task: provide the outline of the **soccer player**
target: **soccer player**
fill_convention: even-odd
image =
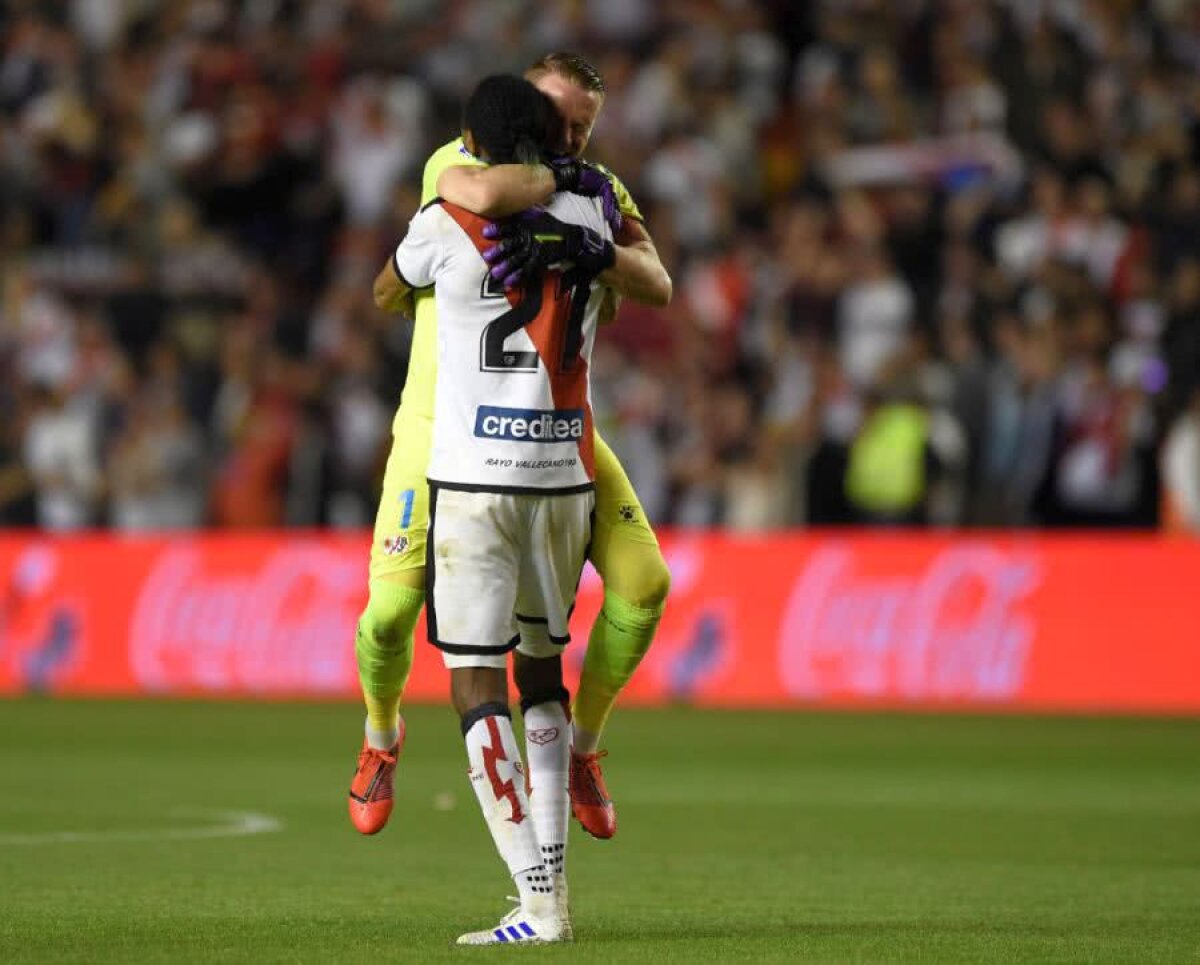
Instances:
[[[388,460],[371,549],[368,602],[357,626],[356,654],[367,711],[366,734],[350,792],[349,809],[354,826],[365,835],[380,831],[392,813],[394,769],[405,738],[399,705],[412,660],[412,634],[423,600],[428,502],[426,484],[436,360],[436,300],[428,290],[414,292],[416,320],[407,381],[393,427],[394,444]],[[557,699],[526,710],[527,731],[571,733],[570,785],[572,812],[588,832],[605,839],[616,832],[616,816],[600,770],[599,740],[610,709],[651,643],[669,587],[669,572],[633,489],[617,458],[597,434],[595,442],[597,504],[590,557],[605,584],[604,606],[591,632],[570,728],[556,717]],[[506,164],[488,166],[456,139],[433,153],[424,170],[422,205],[440,197],[483,216],[497,219],[546,201],[558,187],[603,193],[609,182],[597,183],[583,164],[540,165]],[[564,123],[560,149],[569,159],[582,156],[604,99],[604,83],[592,65],[572,54],[550,54],[532,66],[525,76],[553,101]],[[614,176],[611,184],[624,219],[616,241],[614,265],[601,274],[600,281],[617,294],[650,304],[667,304],[672,285],[630,195]],[[376,292],[377,305],[396,312],[404,303],[387,288],[388,267]],[[518,654],[515,673],[527,672]]]
[[[596,279],[616,258],[601,200],[557,193],[544,211],[527,211],[503,234],[483,218],[442,200],[422,207],[396,251],[387,283],[395,295],[432,286],[438,310],[438,359],[429,476],[426,606],[429,640],[443,652],[470,764],[469,774],[493,839],[520,892],[520,905],[494,928],[460,936],[461,945],[565,940],[570,937],[564,866],[568,808],[566,768],[530,755],[528,794],[508,707],[507,654],[516,647],[528,660],[560,669],[556,687],[562,690],[560,648],[569,640],[567,624],[591,532],[595,468],[588,365],[604,291]],[[525,79],[498,74],[482,81],[466,103],[463,138],[473,156],[537,164],[556,114],[549,100]],[[519,269],[503,263],[516,251],[529,256]],[[526,692],[518,675],[523,702],[540,696]]]

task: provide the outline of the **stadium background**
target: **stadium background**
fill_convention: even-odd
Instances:
[[[611,87],[588,153],[614,167],[634,191],[677,290],[669,309],[628,306],[596,355],[597,416],[655,523],[760,530],[881,518],[942,524],[1200,526],[1194,389],[1200,372],[1200,144],[1197,17],[1190,3],[985,3],[515,2],[151,3],[81,0],[5,6],[0,82],[4,295],[0,521],[63,530],[369,524],[407,358],[409,328],[372,308],[369,283],[414,211],[423,159],[457,131],[460,101],[484,70],[518,70],[548,48],[580,46],[594,57]],[[912,404],[931,414],[924,430],[896,431]]]
[[[378,857],[337,823],[360,720],[350,704],[283,703],[285,697],[354,697],[352,624],[364,597],[369,526],[408,356],[410,326],[373,309],[369,284],[415,211],[424,157],[456,132],[460,101],[484,72],[519,69],[549,49],[580,49],[600,66],[610,90],[588,152],[627,181],[676,286],[668,309],[626,305],[595,351],[596,416],[662,535],[675,586],[660,637],[615,715],[607,741],[625,847],[573,844],[580,960],[1192,960],[1200,946],[1200,785],[1196,765],[1200,674],[1200,8],[1186,0],[439,0],[61,0],[0,5],[0,696],[0,845],[0,959],[9,960],[329,960],[379,954],[378,934],[429,961],[469,916],[495,912],[445,866],[482,870],[490,859],[466,809],[453,723],[444,707],[414,707],[399,800],[406,826],[382,841],[399,872],[378,904],[362,898]],[[888,716],[862,710],[1124,712],[1155,718]],[[440,702],[445,673],[419,642],[411,696]],[[587,574],[575,626],[581,641],[600,594]],[[223,703],[72,699],[135,696],[223,697]],[[46,798],[47,773],[71,789]]]

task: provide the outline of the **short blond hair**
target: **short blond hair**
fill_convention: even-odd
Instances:
[[[598,69],[584,57],[576,53],[563,51],[547,53],[528,68],[525,73],[527,79],[534,81],[547,74],[553,73],[563,77],[586,91],[598,93],[603,97],[607,92],[607,87]]]

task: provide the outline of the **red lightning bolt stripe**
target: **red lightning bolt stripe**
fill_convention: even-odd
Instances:
[[[485,744],[482,749],[484,768],[497,802],[506,799],[511,803],[511,817],[507,819],[516,824],[520,824],[525,818],[512,780],[502,781],[497,771],[497,761],[508,761],[503,745],[495,717],[486,717],[486,722],[491,746]]]

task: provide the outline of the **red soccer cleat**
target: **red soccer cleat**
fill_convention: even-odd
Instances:
[[[577,753],[572,747],[569,774],[569,790],[573,815],[587,832],[597,839],[609,839],[615,835],[617,827],[615,809],[607,791],[599,763],[600,758],[607,755],[607,751],[589,754]]]
[[[355,828],[364,835],[374,835],[384,828],[393,809],[394,787],[394,776],[398,758],[403,748],[406,728],[401,718],[399,725],[399,735],[396,743],[386,751],[371,748],[364,737],[363,750],[359,753],[357,768],[350,788],[348,802],[350,818]]]

